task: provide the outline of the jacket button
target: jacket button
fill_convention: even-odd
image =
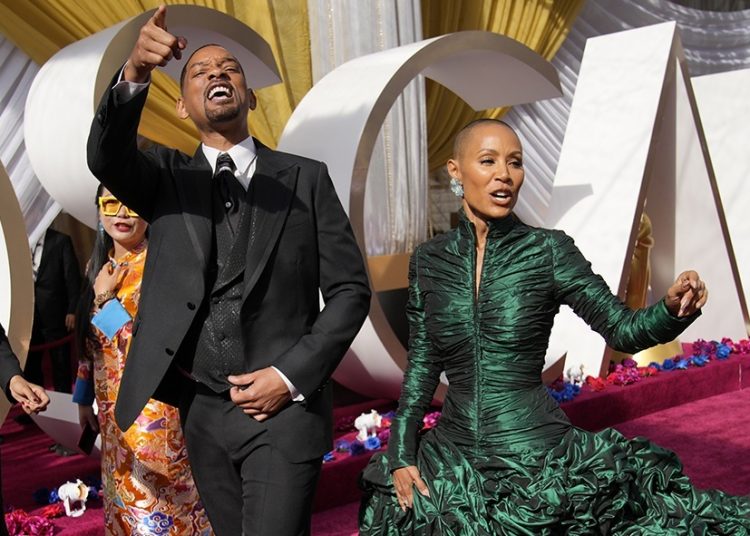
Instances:
[[[165,351],[166,354],[170,356],[173,356],[174,354],[174,350],[170,349],[171,348],[166,348]]]
[[[190,310],[194,310],[196,307],[196,305],[192,302],[188,302],[187,304],[187,308]]]

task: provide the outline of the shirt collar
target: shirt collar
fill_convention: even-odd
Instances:
[[[257,154],[256,147],[252,136],[248,136],[245,140],[225,151],[221,151],[203,144],[201,146],[204,154],[211,167],[213,173],[215,172],[218,155],[224,152],[228,153],[234,162],[236,167],[236,175],[242,183],[245,178],[249,183],[249,179],[252,175],[254,170],[254,165]]]

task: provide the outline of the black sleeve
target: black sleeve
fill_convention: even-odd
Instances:
[[[12,350],[4,329],[0,324],[0,385],[8,398],[12,403],[14,400],[9,393],[9,382],[13,376],[23,374],[19,362]]]
[[[274,364],[307,399],[326,382],[340,362],[368,314],[371,294],[363,260],[347,216],[340,203],[325,164],[320,163],[314,196],[320,276],[320,288],[325,304],[312,327],[311,332],[305,336]]]
[[[138,150],[137,135],[142,111],[146,101],[148,89],[143,90],[132,98],[124,102],[119,99],[116,92],[111,89],[117,81],[118,75],[115,75],[100,103],[91,125],[87,146],[87,158],[89,168],[96,178],[110,190],[115,196],[147,221],[151,222],[157,201],[161,166],[156,155]]]

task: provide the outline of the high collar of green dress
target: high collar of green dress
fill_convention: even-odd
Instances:
[[[510,215],[504,218],[489,220],[488,223],[489,228],[488,235],[489,239],[499,238],[506,235],[521,222],[513,212]],[[466,238],[474,239],[475,235],[475,226],[468,218],[463,208],[459,209],[459,222],[458,229],[461,237]]]

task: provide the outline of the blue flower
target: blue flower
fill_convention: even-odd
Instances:
[[[688,360],[684,358],[682,359],[681,359],[674,365],[676,369],[687,369],[688,367]]]
[[[665,370],[673,370],[675,367],[675,361],[671,359],[667,359],[663,362],[662,369]]]
[[[652,367],[658,370],[662,370],[663,366],[660,364],[656,362],[651,362],[648,366],[648,367]]]
[[[700,367],[705,366],[705,364],[709,361],[709,357],[705,354],[700,354],[702,355],[694,356],[691,360],[693,365]]]
[[[349,442],[345,440],[340,440],[335,443],[335,448],[334,450],[338,452],[345,452],[349,451],[351,446],[350,442]]]
[[[365,448],[364,444],[360,441],[359,440],[355,440],[350,444],[350,448],[349,448],[351,455],[360,455],[364,453],[365,452]]]
[[[546,386],[549,393],[558,403],[571,400],[580,393],[580,386],[567,382],[556,382],[551,386]]]
[[[716,346],[716,358],[722,360],[728,358],[731,352],[731,348],[725,344],[721,343]]]
[[[324,455],[323,458],[323,462],[325,463],[333,461],[336,459],[334,455],[333,451],[330,451]]]
[[[369,451],[376,450],[381,447],[381,443],[380,439],[376,436],[369,436],[364,442],[364,448]]]

